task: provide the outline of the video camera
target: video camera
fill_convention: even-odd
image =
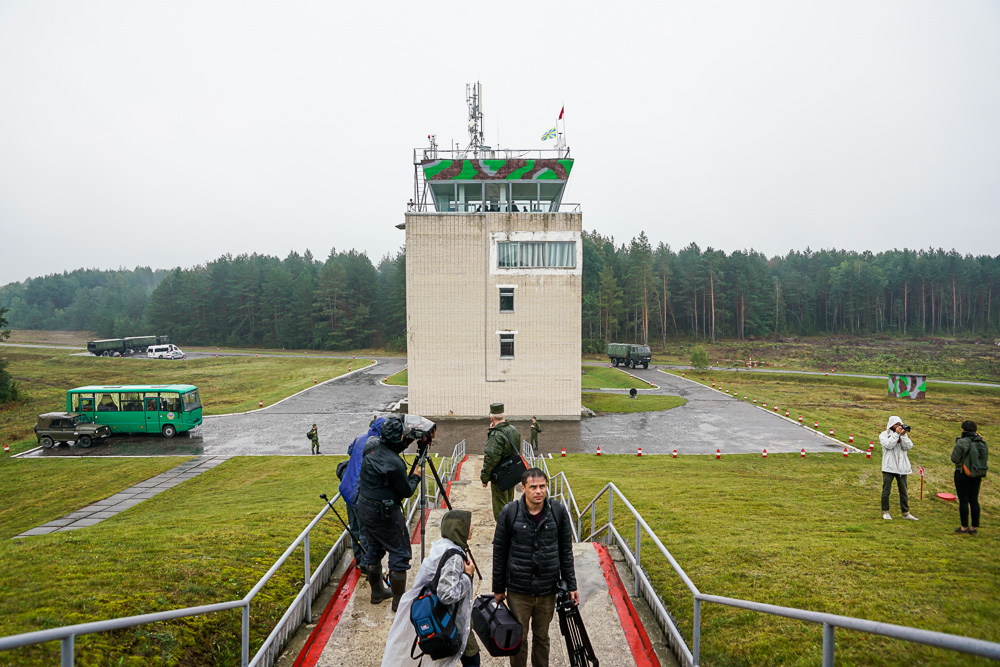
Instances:
[[[427,418],[416,415],[406,414],[403,420],[403,441],[408,445],[413,442],[417,443],[418,448],[425,449],[433,443],[433,439],[436,433],[436,424]]]

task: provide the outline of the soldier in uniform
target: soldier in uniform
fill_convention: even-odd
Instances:
[[[396,611],[401,597],[406,592],[406,580],[412,555],[409,536],[401,508],[404,500],[412,496],[420,481],[420,468],[408,476],[406,463],[400,456],[407,446],[403,436],[403,420],[398,417],[390,417],[383,422],[379,436],[371,436],[364,445],[356,507],[357,515],[361,525],[363,541],[367,551],[361,559],[371,588],[371,604],[377,604],[392,596],[392,610]],[[383,585],[381,560],[387,552],[391,592]]]
[[[307,433],[307,437],[311,439],[311,454],[320,454],[318,433],[318,429],[317,424],[313,424],[311,430]]]
[[[534,415],[531,420],[530,433],[530,442],[532,446],[537,454],[538,448],[538,435],[541,431],[540,425]]]
[[[490,407],[490,425],[485,451],[483,468],[481,474],[481,481],[484,488],[490,481],[490,476],[494,469],[505,456],[518,454],[518,448],[521,441],[520,435],[516,428],[505,420],[504,403],[493,403]],[[514,489],[500,490],[495,484],[491,484],[493,513],[496,520],[504,506],[514,500]]]

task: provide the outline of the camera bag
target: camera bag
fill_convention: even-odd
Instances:
[[[497,603],[493,595],[481,595],[474,600],[472,611],[472,626],[480,641],[490,655],[495,657],[515,655],[520,651],[524,629],[504,602]]]
[[[498,463],[491,474],[491,480],[500,489],[504,491],[511,489],[517,484],[521,482],[523,474],[527,469],[525,462],[519,454],[513,454],[505,457]]]
[[[415,659],[428,654],[434,661],[456,655],[462,647],[462,637],[456,625],[453,605],[443,604],[437,594],[437,588],[444,564],[453,556],[463,556],[463,551],[459,549],[450,549],[441,556],[435,575],[430,583],[422,587],[417,597],[412,601],[410,609],[410,619],[416,634],[411,650],[411,658]],[[413,655],[419,646],[420,655]]]

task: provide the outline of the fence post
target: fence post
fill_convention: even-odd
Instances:
[[[823,630],[822,667],[834,667],[834,650],[835,630],[834,626],[828,623],[823,623]]]
[[[695,597],[693,611],[693,649],[692,647],[693,660],[695,667],[700,664],[700,641],[701,629],[700,625],[701,621],[701,601]]]
[[[307,532],[304,539],[304,587],[306,590],[306,622],[310,624],[312,620],[311,603],[312,599],[311,592],[310,557],[310,534]]]
[[[591,531],[590,535],[593,537],[595,530],[595,520],[596,504],[596,500],[591,505]]]
[[[73,667],[74,663],[74,637],[72,635],[61,640],[61,644],[60,667]]]
[[[247,667],[249,660],[249,601],[242,608],[241,650],[241,667]]]
[[[611,527],[613,519],[613,505],[614,495],[613,491],[609,489],[608,496],[608,529],[605,540],[605,546],[611,546],[613,537],[612,539]]]
[[[641,528],[638,516],[638,514],[635,519],[635,544],[634,555],[635,559],[634,584],[634,596],[638,599],[640,592],[640,588],[639,571],[641,567]]]

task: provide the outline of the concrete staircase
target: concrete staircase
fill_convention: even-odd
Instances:
[[[310,652],[312,656],[308,661],[298,647],[305,641],[294,642],[279,664],[328,667],[380,665],[386,638],[394,616],[388,602],[373,606],[368,602],[369,590],[364,579],[355,577],[356,585],[348,600],[346,588],[340,593],[342,606],[334,620],[322,619],[317,626],[308,626],[315,644],[317,637],[326,638],[320,655],[315,645]],[[659,658],[650,650],[638,650],[652,655],[635,655],[635,630],[630,619],[620,620],[621,594],[616,608],[598,549],[591,543],[574,544],[575,566],[581,600],[581,613],[588,633],[602,667],[619,666],[673,664],[672,657],[659,650]],[[474,528],[470,546],[483,576],[474,578],[475,595],[492,593],[492,541],[495,527],[488,488],[483,488],[479,480],[482,456],[471,456],[462,465],[459,479],[452,483],[450,497],[454,507],[472,511]],[[550,630],[551,666],[568,666],[569,662],[556,613]],[[426,535],[427,546],[440,536],[439,523],[446,509],[431,510]],[[412,568],[409,579],[411,584],[420,563],[419,531],[414,537]],[[482,664],[488,666],[509,665],[508,658],[494,658],[482,651]],[[655,625],[645,629],[655,635],[652,642],[662,648],[664,644]]]

